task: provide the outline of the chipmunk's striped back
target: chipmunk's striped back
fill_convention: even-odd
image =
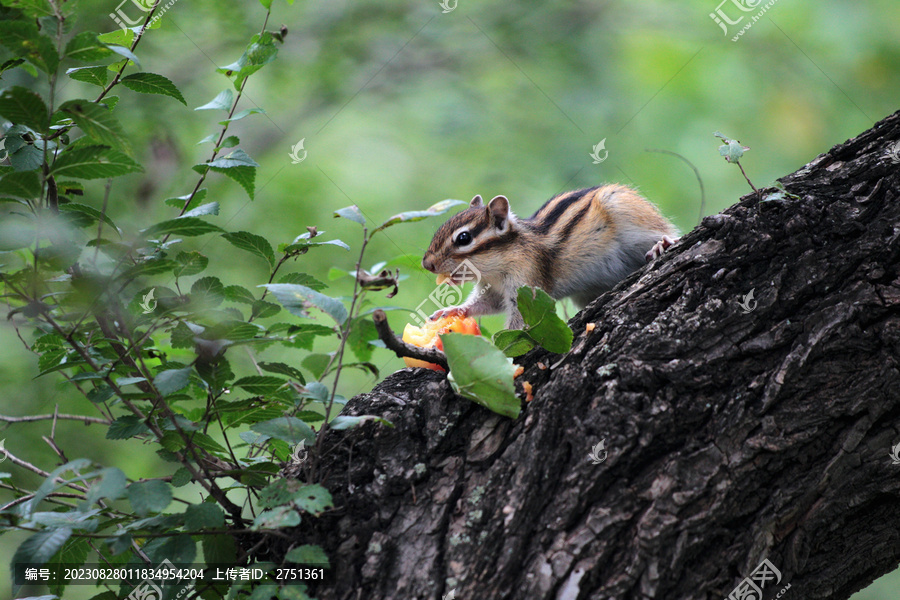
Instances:
[[[516,322],[515,290],[522,285],[539,286],[556,299],[571,296],[578,304],[585,305],[643,264],[646,255],[660,239],[665,240],[664,246],[671,244],[678,231],[651,204],[629,187],[613,184],[563,193],[549,200],[529,219],[520,219],[511,211],[508,199],[498,195],[486,207],[480,196],[476,196],[468,209],[457,214],[440,227],[423,259],[423,267],[446,279],[464,259],[479,271],[481,278],[493,293],[480,292],[478,299],[473,295],[464,306],[468,315],[503,311],[510,312]]]

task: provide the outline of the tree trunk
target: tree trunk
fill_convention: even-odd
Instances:
[[[323,483],[334,495],[336,510],[304,527],[303,543],[320,543],[332,559],[331,583],[311,590],[319,600],[437,599],[454,591],[457,599],[723,599],[767,559],[781,577],[764,581],[764,598],[772,598],[790,584],[787,599],[845,599],[900,562],[900,464],[892,464],[891,447],[900,441],[900,152],[898,112],[781,180],[790,195],[750,194],[722,213],[708,217],[671,250],[592,303],[569,323],[576,334],[572,352],[562,356],[536,350],[516,361],[526,369],[516,382],[530,381],[535,394],[516,421],[501,417],[453,394],[442,373],[403,369],[347,405],[347,413],[383,415],[394,428],[369,423],[355,430],[329,432],[324,444]],[[588,453],[604,439],[608,457],[596,465]]]

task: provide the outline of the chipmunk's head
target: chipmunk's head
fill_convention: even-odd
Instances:
[[[421,262],[424,268],[438,275],[438,284],[448,280],[458,284],[472,279],[466,277],[465,261],[480,272],[478,278],[484,274],[491,275],[505,272],[509,267],[509,252],[517,236],[516,219],[505,196],[496,196],[485,207],[481,195],[476,195],[471,202],[469,208],[453,216],[439,228]]]

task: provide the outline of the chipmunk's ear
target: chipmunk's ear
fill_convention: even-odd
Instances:
[[[481,208],[483,205],[483,200],[481,196],[480,195],[476,195],[472,200],[470,203],[470,207],[473,208]]]
[[[501,233],[505,233],[509,228],[510,224],[514,221],[515,216],[510,209],[509,202],[505,196],[500,195],[493,198],[490,202],[487,208],[490,214],[492,223]]]

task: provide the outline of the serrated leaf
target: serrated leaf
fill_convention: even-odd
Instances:
[[[302,317],[307,317],[306,309],[310,306],[315,306],[330,316],[340,325],[344,323],[348,316],[347,309],[340,301],[315,291],[305,286],[294,284],[266,284],[259,287],[265,287],[271,291],[285,308],[294,315]]]
[[[520,287],[517,293],[517,299],[519,310],[525,322],[523,329],[532,339],[549,351],[561,354],[570,351],[573,339],[573,332],[563,320],[557,315],[555,301],[545,292],[538,288]]]
[[[20,544],[12,559],[12,564],[23,563],[31,563],[35,565],[42,565],[49,561],[52,556],[60,550],[73,533],[71,528],[62,527],[34,534]],[[20,586],[14,586],[14,591]]]
[[[256,169],[259,165],[241,149],[236,149],[224,157],[219,158],[211,162],[195,165],[194,170],[201,172],[207,168],[219,173],[223,174],[240,184],[245,190],[250,198],[254,200],[254,194]]]
[[[470,399],[494,412],[512,418],[517,418],[521,409],[521,402],[515,395],[513,380],[515,368],[502,352],[482,337],[457,333],[449,333],[440,336],[450,369],[448,379],[453,389],[458,395]]]
[[[317,516],[334,506],[330,492],[325,488],[318,484],[311,484],[303,487],[294,494],[293,498],[295,506],[307,512]]]
[[[108,76],[108,69],[104,66],[91,66],[89,67],[70,68],[65,72],[69,77],[75,80],[84,82],[101,87],[106,87]]]
[[[85,497],[85,502],[89,506],[104,498],[114,502],[125,494],[126,488],[128,483],[124,473],[120,469],[112,467],[103,470],[100,480],[94,483],[88,491]]]
[[[222,110],[229,111],[233,102],[233,91],[230,89],[226,89],[221,92],[212,100],[208,103],[194,109],[195,110]]]
[[[85,146],[66,150],[61,153],[51,168],[50,173],[58,177],[66,176],[81,179],[94,179],[115,177],[129,173],[142,171],[142,167],[124,154],[104,146]]]
[[[95,222],[99,220],[103,220],[107,224],[111,226],[115,231],[119,232],[118,228],[112,220],[104,213],[90,206],[78,203],[68,203],[59,205],[59,210],[62,212],[76,212],[90,217],[91,221]],[[2,186],[2,180],[0,180],[0,186]]]
[[[59,63],[59,56],[51,39],[47,36],[41,35],[36,24],[30,21],[9,19],[0,21],[0,43],[10,49],[15,55],[26,59],[32,64],[46,73],[50,74],[55,73]]]
[[[196,251],[186,252],[180,251],[175,258],[182,266],[174,270],[175,277],[185,277],[195,275],[205,270],[210,260],[205,256]]]
[[[507,357],[514,357],[522,355],[531,350],[536,344],[527,333],[521,330],[502,330],[495,333],[492,339],[493,344],[499,348]]]
[[[193,475],[188,469],[184,467],[180,467],[172,476],[171,481],[172,486],[177,488],[182,487],[193,481]]]
[[[90,31],[86,31],[77,34],[67,43],[65,51],[66,57],[76,60],[85,61],[90,61],[104,59],[111,55],[112,51],[104,44],[100,42],[96,33]],[[93,68],[101,68],[106,70],[105,66],[103,67],[90,67]]]
[[[264,259],[269,263],[270,267],[274,267],[275,261],[274,252],[271,246],[267,240],[261,236],[245,231],[240,231],[222,234],[224,238],[236,247],[256,255]]]
[[[160,372],[154,379],[154,386],[164,398],[183,389],[189,384],[192,367],[187,367],[180,369],[171,369]]]
[[[215,215],[219,214],[219,202],[212,202],[198,206],[184,213],[180,218],[202,216],[211,214]]]
[[[244,389],[251,394],[266,395],[270,395],[286,384],[286,381],[280,378],[269,376],[261,376],[257,375],[242,378],[234,382],[234,386]]]
[[[305,286],[316,291],[320,291],[328,287],[326,284],[305,273],[289,273],[281,277],[278,281],[278,283],[283,283],[304,285]]]
[[[224,526],[225,522],[224,517],[224,513],[218,505],[207,502],[189,505],[185,511],[185,528],[192,530],[200,530],[206,528],[219,528]]]
[[[321,547],[314,545],[303,545],[292,549],[286,554],[284,558],[286,562],[301,564],[307,564],[324,566],[330,569],[330,564],[326,554]]]
[[[154,225],[141,232],[147,237],[161,236],[165,234],[183,236],[194,236],[223,231],[221,228],[196,217],[182,217],[169,220]]]
[[[36,171],[22,171],[20,172],[9,172],[0,179],[0,197],[14,197],[29,200],[40,196],[40,180]]]
[[[303,442],[310,446],[315,442],[315,433],[309,425],[303,421],[295,417],[279,417],[277,418],[252,424],[250,428],[254,431],[261,434],[267,435],[272,438],[282,440],[293,446],[301,442]]]
[[[123,439],[128,439],[137,435],[148,433],[150,430],[140,417],[133,415],[126,415],[116,419],[109,427],[106,434],[106,439],[114,440]]]
[[[298,512],[290,506],[279,506],[269,510],[265,511],[259,514],[254,520],[253,529],[280,529],[297,526],[300,522],[300,516]]]
[[[49,125],[49,110],[39,94],[20,86],[14,86],[0,91],[0,115],[17,125],[23,125],[39,132],[45,132]]]
[[[141,69],[141,64],[139,60],[136,56],[130,49],[123,46],[112,44],[107,44],[107,48],[125,58],[131,61]]]
[[[144,72],[139,72],[123,77],[120,81],[121,84],[130,89],[140,93],[166,95],[174,98],[186,106],[186,102],[184,98],[173,82],[167,78],[159,74]]]
[[[218,148],[232,148],[236,146],[240,143],[240,139],[236,136],[232,135],[225,138],[221,143]]]
[[[278,52],[271,34],[266,32],[248,46],[244,53],[236,62],[216,70],[218,72],[234,78],[234,88],[239,90],[245,78],[274,60]]]
[[[191,198],[191,194],[184,195],[184,196],[169,198],[164,201],[167,205],[186,210],[191,209],[195,207],[204,201],[208,192],[207,188],[200,188]],[[184,205],[190,198],[190,205],[186,207]]]
[[[364,226],[365,224],[365,218],[362,214],[357,205],[352,205],[335,211],[334,212],[334,218],[342,217],[358,223]]]
[[[108,108],[99,104],[93,103],[87,100],[72,100],[64,103],[60,106],[59,111],[70,116],[79,128],[90,138],[96,141],[122,151],[127,154],[132,154],[130,143],[121,125]]]
[[[220,125],[225,125],[231,122],[240,120],[250,115],[255,114],[265,114],[265,110],[261,108],[252,108],[243,110],[237,113],[231,117],[219,122]]]
[[[231,285],[223,288],[223,295],[225,299],[234,302],[238,302],[246,304],[252,304],[257,300],[250,291],[241,286]]]
[[[278,362],[259,362],[258,367],[267,372],[276,373],[290,377],[305,385],[306,383],[304,376],[299,370],[286,364]]]
[[[172,501],[172,491],[170,485],[164,481],[156,480],[136,482],[129,485],[127,489],[127,496],[130,503],[135,512],[141,516],[146,516],[152,512],[158,513],[164,511]]]
[[[406,222],[416,222],[431,217],[440,215],[446,212],[452,207],[465,204],[465,202],[448,199],[435,204],[423,211],[410,211],[397,214],[387,220],[375,230],[377,232],[399,223]]]

